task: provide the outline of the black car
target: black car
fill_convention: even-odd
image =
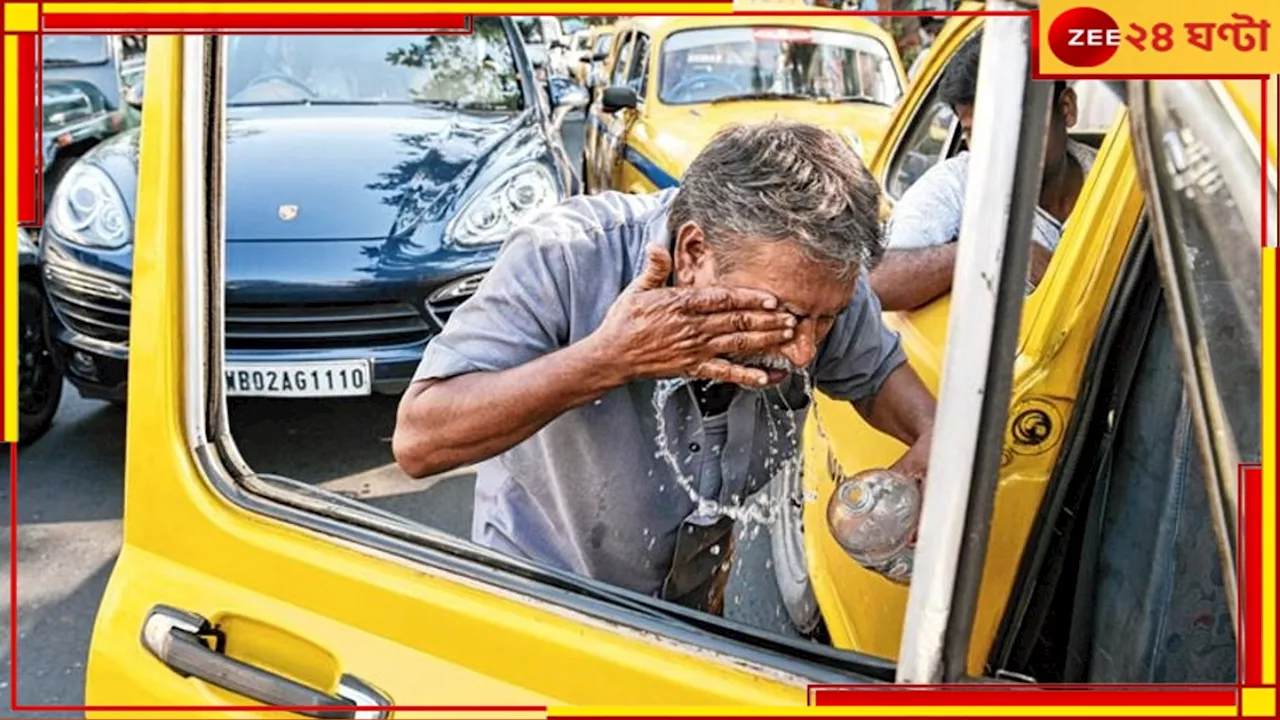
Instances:
[[[245,35],[226,38],[225,230],[226,234],[226,382],[229,396],[320,397],[398,394],[409,383],[427,342],[484,278],[509,230],[526,215],[580,191],[558,131],[568,105],[550,111],[538,99],[533,70],[510,19],[478,16],[469,35]],[[105,142],[72,167],[50,206],[42,236],[41,259],[55,321],[54,342],[70,380],[87,397],[119,400],[125,396],[138,169],[138,132],[129,130]],[[562,88],[564,102],[585,103],[582,88]]]
[[[139,117],[124,101],[126,86],[125,62],[122,57],[121,36],[101,35],[47,35],[42,36],[41,102],[42,108],[42,157],[44,201],[47,205],[60,179],[71,165],[86,152],[113,135],[138,124]]]
[[[28,230],[20,227],[18,231],[19,245],[18,339],[19,423],[19,443],[26,444],[43,436],[51,426],[61,399],[63,384],[63,378],[49,346],[48,319],[45,310],[45,297],[38,268],[38,255],[36,246]]]

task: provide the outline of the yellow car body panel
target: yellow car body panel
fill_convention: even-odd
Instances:
[[[1143,198],[1133,154],[1126,113],[1111,127],[1049,270],[1025,305],[1000,477],[991,524],[991,532],[970,647],[968,672],[980,675],[1004,611],[1026,541],[1054,466],[1103,309],[1142,214]],[[805,545],[814,593],[835,646],[893,659],[897,659],[908,590],[860,566],[841,549],[828,530],[824,512],[835,484],[829,470],[828,447],[846,475],[892,464],[906,448],[898,441],[875,431],[847,404],[820,397],[805,433],[805,491],[808,498],[804,511]],[[938,392],[948,324],[949,295],[912,313],[885,313],[885,322],[900,333],[907,357],[933,392]],[[883,183],[893,151],[944,64],[982,21],[976,17],[954,21],[939,37],[872,166]],[[1030,418],[1049,418],[1048,435],[1035,444],[1026,442],[1024,423]]]
[[[227,654],[318,689],[333,693],[342,672],[358,676],[398,704],[422,706],[600,704],[804,705],[808,696],[803,681],[715,654],[453,573],[442,566],[413,562],[247,510],[214,486],[189,446],[184,423],[184,299],[193,295],[183,275],[182,139],[203,130],[182,124],[182,39],[155,35],[149,44],[140,174],[136,234],[122,549],[97,614],[88,660],[85,697],[89,706],[213,706],[201,717],[243,717],[243,712],[216,709],[225,705],[254,706],[253,702],[175,672],[146,650],[139,636],[149,611],[159,603],[201,615],[227,630]],[[117,709],[91,712],[90,717],[132,717],[138,714]]]
[[[665,105],[658,99],[658,82],[650,81],[637,109],[605,114],[598,100],[589,108],[584,153],[587,186],[592,193],[610,189],[642,194],[677,184],[685,169],[718,130],[732,122],[757,122],[779,117],[813,122],[839,133],[856,146],[861,145],[864,159],[873,156],[893,117],[893,108],[867,103],[837,103],[795,100]],[[649,77],[654,79],[664,41],[674,33],[700,28],[759,26],[785,26],[851,32],[868,36],[882,43],[892,60],[896,81],[906,90],[905,72],[892,38],[876,24],[864,18],[823,8],[774,2],[751,4],[750,10],[785,12],[785,16],[728,16],[638,17],[617,23],[610,57],[601,67],[606,87],[622,50],[622,41],[629,30],[645,32],[653,48],[647,58]]]

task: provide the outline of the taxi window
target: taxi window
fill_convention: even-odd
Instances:
[[[530,478],[533,496],[497,474],[502,457],[414,478],[398,466],[392,446],[400,398],[414,377],[432,340],[461,316],[483,282],[501,282],[493,271],[502,242],[522,218],[566,197],[550,135],[521,109],[519,73],[512,59],[521,28],[500,18],[476,16],[470,35],[234,35],[220,39],[223,124],[221,218],[224,246],[220,308],[225,331],[220,376],[233,454],[271,489],[273,502],[299,512],[313,511],[318,501],[333,510],[344,540],[379,547],[384,537],[447,557],[519,580],[518,593],[555,592],[558,604],[609,603],[608,609],[640,607],[650,618],[668,618],[671,638],[693,623],[720,623],[715,643],[739,637],[737,653],[754,653],[767,642],[775,658],[807,672],[814,658],[853,666],[867,657],[814,643],[787,619],[788,610],[778,596],[766,514],[755,515],[715,538],[719,562],[742,547],[718,608],[681,593],[658,594],[666,580],[652,570],[677,555],[678,528],[665,524],[672,511],[625,507],[626,497],[601,497],[599,511],[609,522],[581,528],[581,546],[627,544],[629,554],[591,580],[573,547],[550,547],[530,558],[531,543],[561,544],[558,529],[524,526],[532,503],[541,508],[552,478]],[[643,89],[651,38],[634,30],[621,36],[613,82]],[[517,122],[547,155],[493,153]],[[486,498],[497,494],[518,505],[507,520],[491,514]],[[304,140],[317,149],[302,163],[294,153]],[[771,496],[757,486],[750,501],[764,506]],[[241,474],[239,490],[264,494]],[[675,483],[662,490],[681,502]],[[767,485],[765,469],[752,479]]]
[[[647,89],[648,71],[648,60],[650,41],[649,36],[638,32],[632,50],[635,60],[628,76],[627,84],[642,100]]]
[[[616,59],[612,69],[610,85],[615,86],[619,86],[624,85],[627,77],[631,55],[633,33],[627,33],[622,36],[619,42]]]
[[[895,200],[900,199],[911,186],[929,169],[949,156],[955,139],[958,135],[955,115],[949,106],[938,100],[935,86],[922,104],[922,109],[912,121],[901,145],[891,163],[886,180],[886,192]]]

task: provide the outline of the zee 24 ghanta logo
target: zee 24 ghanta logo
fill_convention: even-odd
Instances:
[[[1093,7],[1076,7],[1063,12],[1055,18],[1050,26],[1047,39],[1050,50],[1063,63],[1076,67],[1096,67],[1108,61],[1125,42],[1139,52],[1168,52],[1178,44],[1210,53],[1215,47],[1242,52],[1267,52],[1270,22],[1265,19],[1257,20],[1244,13],[1230,13],[1228,22],[1184,22],[1179,29],[1166,21],[1146,26],[1131,22],[1123,32],[1114,18],[1104,11]]]

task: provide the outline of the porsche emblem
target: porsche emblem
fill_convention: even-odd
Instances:
[[[299,210],[298,205],[286,204],[278,206],[278,217],[283,221],[293,221],[298,215]]]

